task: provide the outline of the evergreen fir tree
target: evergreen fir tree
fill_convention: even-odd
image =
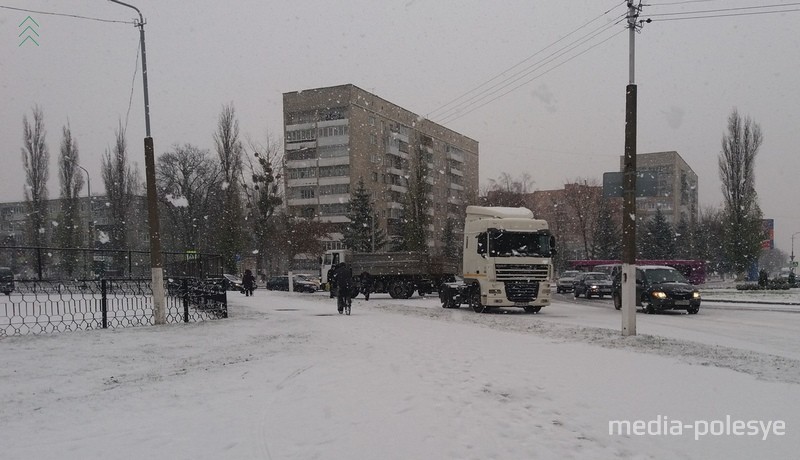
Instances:
[[[675,241],[673,229],[659,208],[658,208],[654,218],[644,223],[644,228],[642,234],[640,255],[642,259],[652,260],[675,259]]]
[[[457,258],[460,246],[456,239],[453,219],[448,217],[446,220],[442,238],[443,248],[443,255],[450,258]]]
[[[372,203],[370,194],[366,189],[362,178],[358,182],[356,190],[353,191],[350,201],[350,209],[348,215],[350,222],[346,224],[343,230],[343,242],[347,247],[356,252],[373,252],[373,236],[374,238],[374,250],[378,252],[386,243],[386,237],[384,232],[375,221],[375,214]]]

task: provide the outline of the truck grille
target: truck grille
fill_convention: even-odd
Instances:
[[[505,284],[505,288],[507,299],[514,302],[527,302],[534,301],[538,297],[539,283],[537,282],[528,283],[518,282],[509,282]]]
[[[548,278],[549,268],[548,264],[496,264],[495,272],[497,281],[543,281]]]

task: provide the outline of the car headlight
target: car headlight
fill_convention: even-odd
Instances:
[[[692,294],[692,298],[695,299],[699,299],[701,296],[699,292],[698,291],[694,291]]]
[[[591,287],[589,288],[594,289],[598,289],[598,285],[591,285]]]
[[[655,298],[660,299],[662,300],[667,298],[667,294],[665,292],[661,291],[655,291],[650,295]]]

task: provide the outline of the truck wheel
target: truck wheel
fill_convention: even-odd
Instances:
[[[469,304],[474,311],[478,313],[483,313],[487,308],[481,303],[480,296],[481,298],[480,292],[480,288],[476,286],[471,290]]]
[[[396,299],[402,299],[406,298],[406,289],[404,284],[402,281],[396,280],[391,283],[388,290],[391,298]]]
[[[542,307],[538,306],[526,306],[528,307],[524,307],[525,312],[528,313],[534,314],[535,313],[539,313]]]

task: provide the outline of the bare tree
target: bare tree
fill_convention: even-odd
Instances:
[[[191,144],[175,145],[172,151],[165,153],[158,158],[156,170],[156,181],[158,189],[158,195],[162,201],[163,215],[168,224],[165,229],[165,239],[169,248],[176,251],[194,250],[207,252],[209,233],[212,226],[209,217],[212,213],[212,207],[214,203],[214,195],[219,188],[221,177],[219,163],[211,157],[208,150],[203,150]]]
[[[727,130],[722,139],[722,149],[718,161],[723,194],[726,225],[724,235],[725,251],[728,268],[736,273],[742,273],[757,260],[763,238],[761,223],[762,216],[755,187],[755,159],[763,140],[760,126],[748,117],[742,118],[735,108],[728,118]]]
[[[241,252],[243,246],[242,237],[242,227],[243,215],[240,183],[239,179],[241,175],[243,146],[239,138],[239,128],[232,103],[223,107],[218,119],[217,130],[213,137],[220,164],[223,182],[220,189],[221,203],[217,217],[217,248],[223,258],[223,262],[226,272],[236,272],[236,258]]]
[[[24,189],[24,197],[27,207],[29,216],[28,221],[28,227],[29,241],[35,246],[46,246],[48,230],[47,221],[47,206],[46,202],[48,198],[47,183],[49,176],[49,162],[50,158],[45,139],[46,133],[44,125],[43,110],[36,105],[33,109],[33,124],[29,123],[27,115],[23,116],[23,139],[22,158],[26,179],[26,185]]]
[[[139,188],[138,174],[129,164],[126,139],[124,130],[120,122],[115,134],[115,142],[112,150],[106,150],[101,166],[101,173],[106,193],[110,217],[110,223],[106,228],[105,238],[101,238],[110,248],[120,250],[129,249],[128,229],[136,224],[130,221],[133,211],[134,197]],[[115,256],[114,269],[122,272],[124,268],[124,256],[120,253]]]
[[[508,173],[502,173],[498,178],[489,180],[489,185],[486,191],[486,204],[490,206],[524,207],[527,203],[527,197],[531,192],[534,181],[528,173],[522,173],[517,179]]]
[[[56,233],[59,246],[65,248],[76,248],[81,246],[82,237],[80,217],[79,194],[83,186],[83,177],[79,169],[79,154],[77,144],[71,133],[70,127],[65,125],[62,129],[62,137],[59,160],[60,206],[59,224]],[[71,278],[78,262],[74,254],[65,253],[61,263],[63,272]],[[89,240],[86,244],[92,244]]]
[[[274,140],[267,134],[265,143],[248,140],[249,149],[253,156],[245,154],[246,168],[250,176],[249,181],[245,177],[243,167],[241,180],[246,201],[246,219],[252,227],[253,243],[258,252],[257,263],[257,270],[261,272],[270,265],[268,258],[277,254],[269,249],[271,240],[275,235],[279,225],[275,214],[283,202],[283,195],[280,180],[282,176],[281,169],[283,158],[279,141]]]
[[[568,210],[571,225],[580,236],[584,247],[584,255],[587,257],[592,257],[594,245],[592,241],[597,223],[597,213],[602,195],[602,188],[597,185],[595,180],[590,181],[578,179],[573,184],[565,184],[564,195],[564,200]]]

